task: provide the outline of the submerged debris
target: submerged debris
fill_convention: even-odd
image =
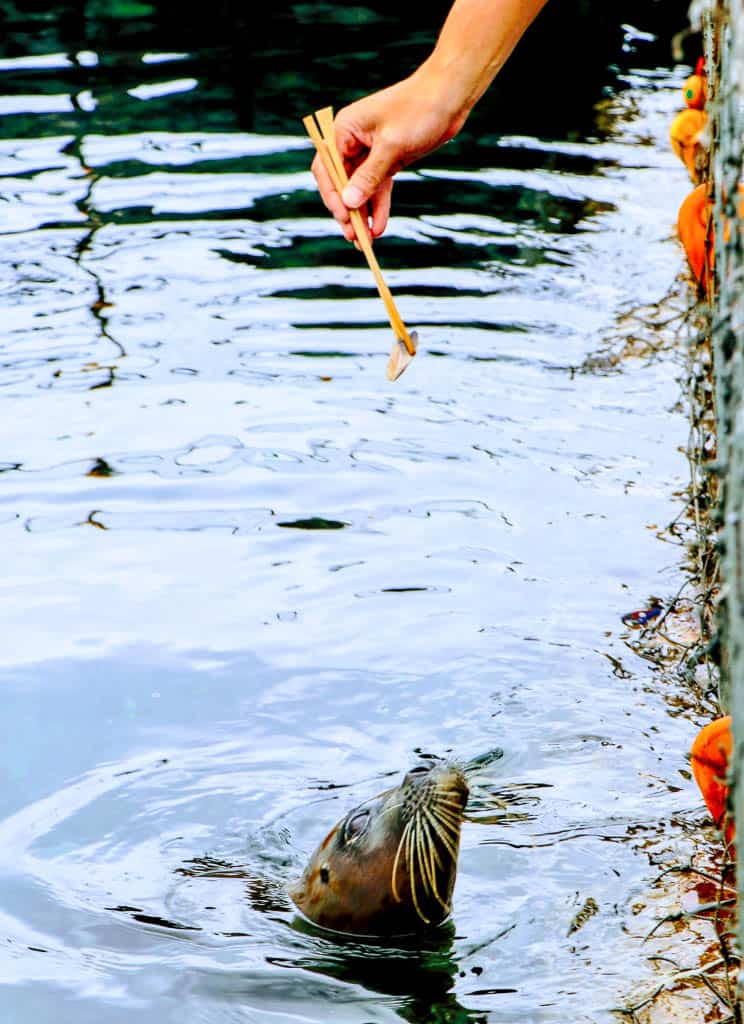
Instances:
[[[573,918],[566,935],[569,936],[577,931],[593,917],[599,911],[599,907],[596,901],[592,897],[588,897],[585,901],[582,907]]]
[[[651,599],[651,603],[645,608],[627,613],[622,616],[622,622],[627,626],[635,628],[647,625],[648,623],[662,614],[662,605],[660,600],[656,599]]]

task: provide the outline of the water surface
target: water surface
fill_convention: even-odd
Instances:
[[[234,96],[212,72],[216,53],[155,49],[133,15],[101,50],[63,47],[65,27],[50,18],[43,33],[19,26],[0,65],[0,285],[2,289],[0,515],[4,570],[0,583],[6,784],[0,791],[0,1001],[6,1021],[184,1022],[602,1021],[651,970],[641,958],[632,909],[657,873],[655,859],[685,848],[678,817],[699,804],[685,773],[694,717],[625,644],[621,615],[679,586],[678,551],[656,535],[678,512],[687,424],[678,407],[678,358],[673,349],[602,372],[584,372],[585,360],[616,338],[623,311],[665,299],[681,261],[670,231],[687,183],[664,141],[684,72],[636,70],[618,77],[586,132],[546,137],[473,134],[399,179],[397,214],[377,251],[405,321],[421,335],[421,355],[396,385],[383,377],[392,337],[367,269],[321,209],[308,170],[310,150],[298,127],[255,132],[236,122]],[[365,946],[298,927],[283,890],[326,829],[349,807],[388,785],[422,753],[470,758],[505,751],[475,777],[451,926],[420,950]],[[597,904],[578,931],[576,913]]]

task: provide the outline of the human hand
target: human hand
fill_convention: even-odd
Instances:
[[[433,52],[411,76],[386,89],[376,92],[340,110],[334,122],[337,147],[352,180],[339,196],[318,156],[311,165],[324,203],[339,223],[347,240],[356,240],[348,209],[360,208],[372,239],[383,233],[389,217],[393,174],[451,139],[461,128],[471,110],[505,62],[520,37],[547,0],[454,0]]]
[[[458,133],[467,116],[469,109],[461,110],[446,99],[438,79],[421,68],[410,77],[394,85],[356,101],[337,113],[334,124],[337,147],[351,181],[340,196],[320,158],[316,155],[312,168],[323,202],[340,225],[346,238],[354,242],[356,237],[348,209],[360,209],[373,239],[384,233],[389,218],[393,177],[397,171],[434,150]]]

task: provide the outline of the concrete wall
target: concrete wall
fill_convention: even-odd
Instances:
[[[719,621],[722,644],[722,705],[733,717],[734,749],[732,768],[734,813],[738,828],[739,864],[744,863],[744,651],[744,222],[738,211],[739,202],[738,185],[742,181],[744,129],[744,3],[740,0],[711,0],[707,4],[693,3],[690,17],[703,21],[711,86],[708,109],[712,117],[711,171],[714,201],[715,273],[709,312],[712,339],[718,433],[717,470],[721,485],[721,520],[720,539],[722,588]],[[739,908],[743,907],[744,872],[739,872]],[[744,948],[744,913],[739,915],[740,943]]]

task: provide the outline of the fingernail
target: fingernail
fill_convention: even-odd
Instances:
[[[364,200],[364,196],[362,192],[357,186],[349,185],[343,190],[341,198],[345,205],[349,208],[355,209],[361,205]]]

